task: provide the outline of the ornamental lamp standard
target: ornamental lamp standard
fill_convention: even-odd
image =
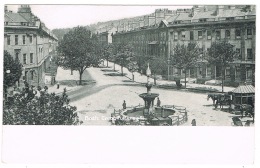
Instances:
[[[149,66],[149,62],[148,65],[146,72],[147,78],[147,85],[146,83],[147,90],[147,94],[150,94],[151,89],[152,85],[150,81],[151,71]]]
[[[7,84],[4,84],[4,97],[6,101],[7,98]],[[4,72],[7,74],[7,75],[11,73],[11,71],[9,69]]]
[[[148,65],[146,72],[147,78],[147,83],[150,82],[149,79],[151,75],[151,71],[149,66],[149,62]]]

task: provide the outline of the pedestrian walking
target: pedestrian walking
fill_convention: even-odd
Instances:
[[[126,103],[124,99],[123,105],[122,103],[123,109],[126,109]]]
[[[191,126],[196,126],[196,120],[194,118],[191,123],[193,125]]]
[[[57,85],[57,89],[59,89],[60,85],[58,81]]]
[[[161,103],[160,99],[159,98],[158,96],[157,101],[157,107],[160,107]]]

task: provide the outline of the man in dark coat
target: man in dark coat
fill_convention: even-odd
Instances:
[[[123,105],[122,103],[123,109],[126,109],[126,103],[124,99]]]

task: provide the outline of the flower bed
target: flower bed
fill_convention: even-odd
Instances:
[[[101,71],[106,72],[118,72],[118,70],[108,69],[101,69]]]

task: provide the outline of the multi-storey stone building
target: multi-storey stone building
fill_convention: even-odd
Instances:
[[[195,6],[191,9],[186,9],[171,11],[166,9],[160,10],[156,10],[154,14],[148,16],[148,24],[144,25],[145,15],[143,20],[140,20],[140,26],[134,29],[129,25],[127,30],[122,28],[126,26],[118,27],[117,33],[113,35],[113,42],[126,42],[134,44],[137,54],[145,56],[148,55],[152,55],[162,59],[169,60],[173,52],[174,47],[179,43],[182,44],[187,44],[192,41],[196,41],[203,54],[200,55],[203,63],[195,67],[191,67],[188,73],[189,77],[197,78],[200,81],[204,81],[212,79],[220,79],[221,75],[221,71],[219,65],[210,65],[203,59],[207,52],[213,42],[218,41],[225,40],[234,46],[234,49],[240,56],[225,69],[225,83],[234,85],[243,82],[254,83],[255,63],[255,21],[256,15],[255,10],[255,6],[227,6],[215,5],[213,6]],[[167,78],[183,77],[182,71],[172,67],[169,63],[168,68],[168,73],[163,75],[169,76]]]
[[[29,5],[21,5],[17,13],[10,11],[5,6],[4,32],[4,50],[6,50],[12,55],[14,59],[18,59],[23,66],[23,71],[21,79],[17,82],[17,86],[23,86],[25,80],[29,85],[40,86],[45,85],[45,75],[48,71],[51,59],[55,55],[56,51],[57,43],[57,39],[38,17],[33,14]]]
[[[99,29],[98,30],[96,33],[98,37],[99,42],[101,45],[102,46],[106,45],[110,43],[112,43],[112,37],[113,33],[115,33],[117,29],[113,26],[112,25],[110,26],[103,27]]]

